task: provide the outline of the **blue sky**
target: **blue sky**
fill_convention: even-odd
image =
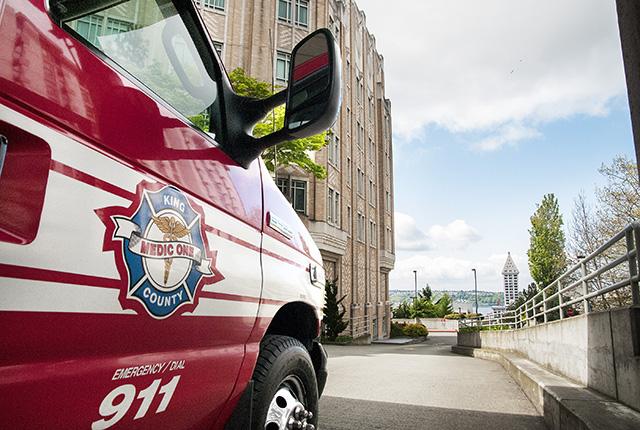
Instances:
[[[500,270],[510,250],[521,272],[521,286],[530,281],[526,260],[530,214],[545,193],[556,193],[567,225],[570,221],[574,199],[582,189],[588,197],[602,181],[597,169],[618,154],[633,156],[632,136],[613,1],[589,0],[523,0],[448,1],[400,0],[391,8],[382,0],[361,0],[357,2],[367,15],[367,24],[385,58],[387,96],[391,98],[394,126],[394,158],[397,262],[391,277],[391,288],[413,288],[413,270],[419,271],[419,285],[429,282],[435,289],[472,289],[472,267],[478,268],[480,290],[500,290]]]

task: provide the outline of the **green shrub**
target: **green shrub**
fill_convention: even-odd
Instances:
[[[335,342],[338,343],[350,343],[353,339],[351,336],[347,335],[340,335],[335,338]]]
[[[402,331],[404,335],[410,337],[414,338],[428,335],[428,330],[424,325],[420,324],[406,324]]]
[[[508,330],[512,328],[507,325],[496,325],[494,326],[467,326],[459,328],[459,333],[473,333],[483,331],[493,331]]]
[[[406,323],[397,323],[392,321],[391,324],[391,337],[400,337],[404,335],[403,330],[406,325]]]
[[[458,320],[462,318],[465,318],[466,316],[465,314],[455,313],[452,313],[445,315],[444,318],[450,320]]]

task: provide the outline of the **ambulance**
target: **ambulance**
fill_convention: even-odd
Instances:
[[[340,52],[329,30],[320,29],[304,39],[293,49],[288,88],[264,100],[240,97],[234,91],[201,18],[190,0],[0,0],[0,429],[318,429],[318,400],[327,379],[326,354],[318,339],[323,307],[325,278],[320,252],[288,201],[279,191],[260,157],[266,148],[288,140],[315,135],[333,125],[341,103]],[[285,127],[259,139],[251,135],[254,125],[275,107],[285,104]]]

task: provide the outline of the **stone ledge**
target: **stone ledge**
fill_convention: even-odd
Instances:
[[[517,383],[543,417],[548,428],[552,430],[635,430],[640,429],[640,413],[607,397],[553,373],[525,358],[514,353],[487,349],[459,346],[455,345],[451,347],[454,353],[499,362]]]
[[[348,240],[348,234],[344,231],[326,223],[321,221],[314,221],[309,223],[309,231],[312,237],[321,251],[326,251],[336,255],[341,256],[345,254]]]

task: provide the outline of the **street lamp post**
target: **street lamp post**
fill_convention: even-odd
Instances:
[[[475,294],[475,313],[478,314],[478,305],[477,286],[477,278],[476,269],[474,268],[472,269],[474,276]]]
[[[414,276],[414,287],[415,291],[414,298],[414,304],[416,303],[417,299],[417,270],[413,270]]]

